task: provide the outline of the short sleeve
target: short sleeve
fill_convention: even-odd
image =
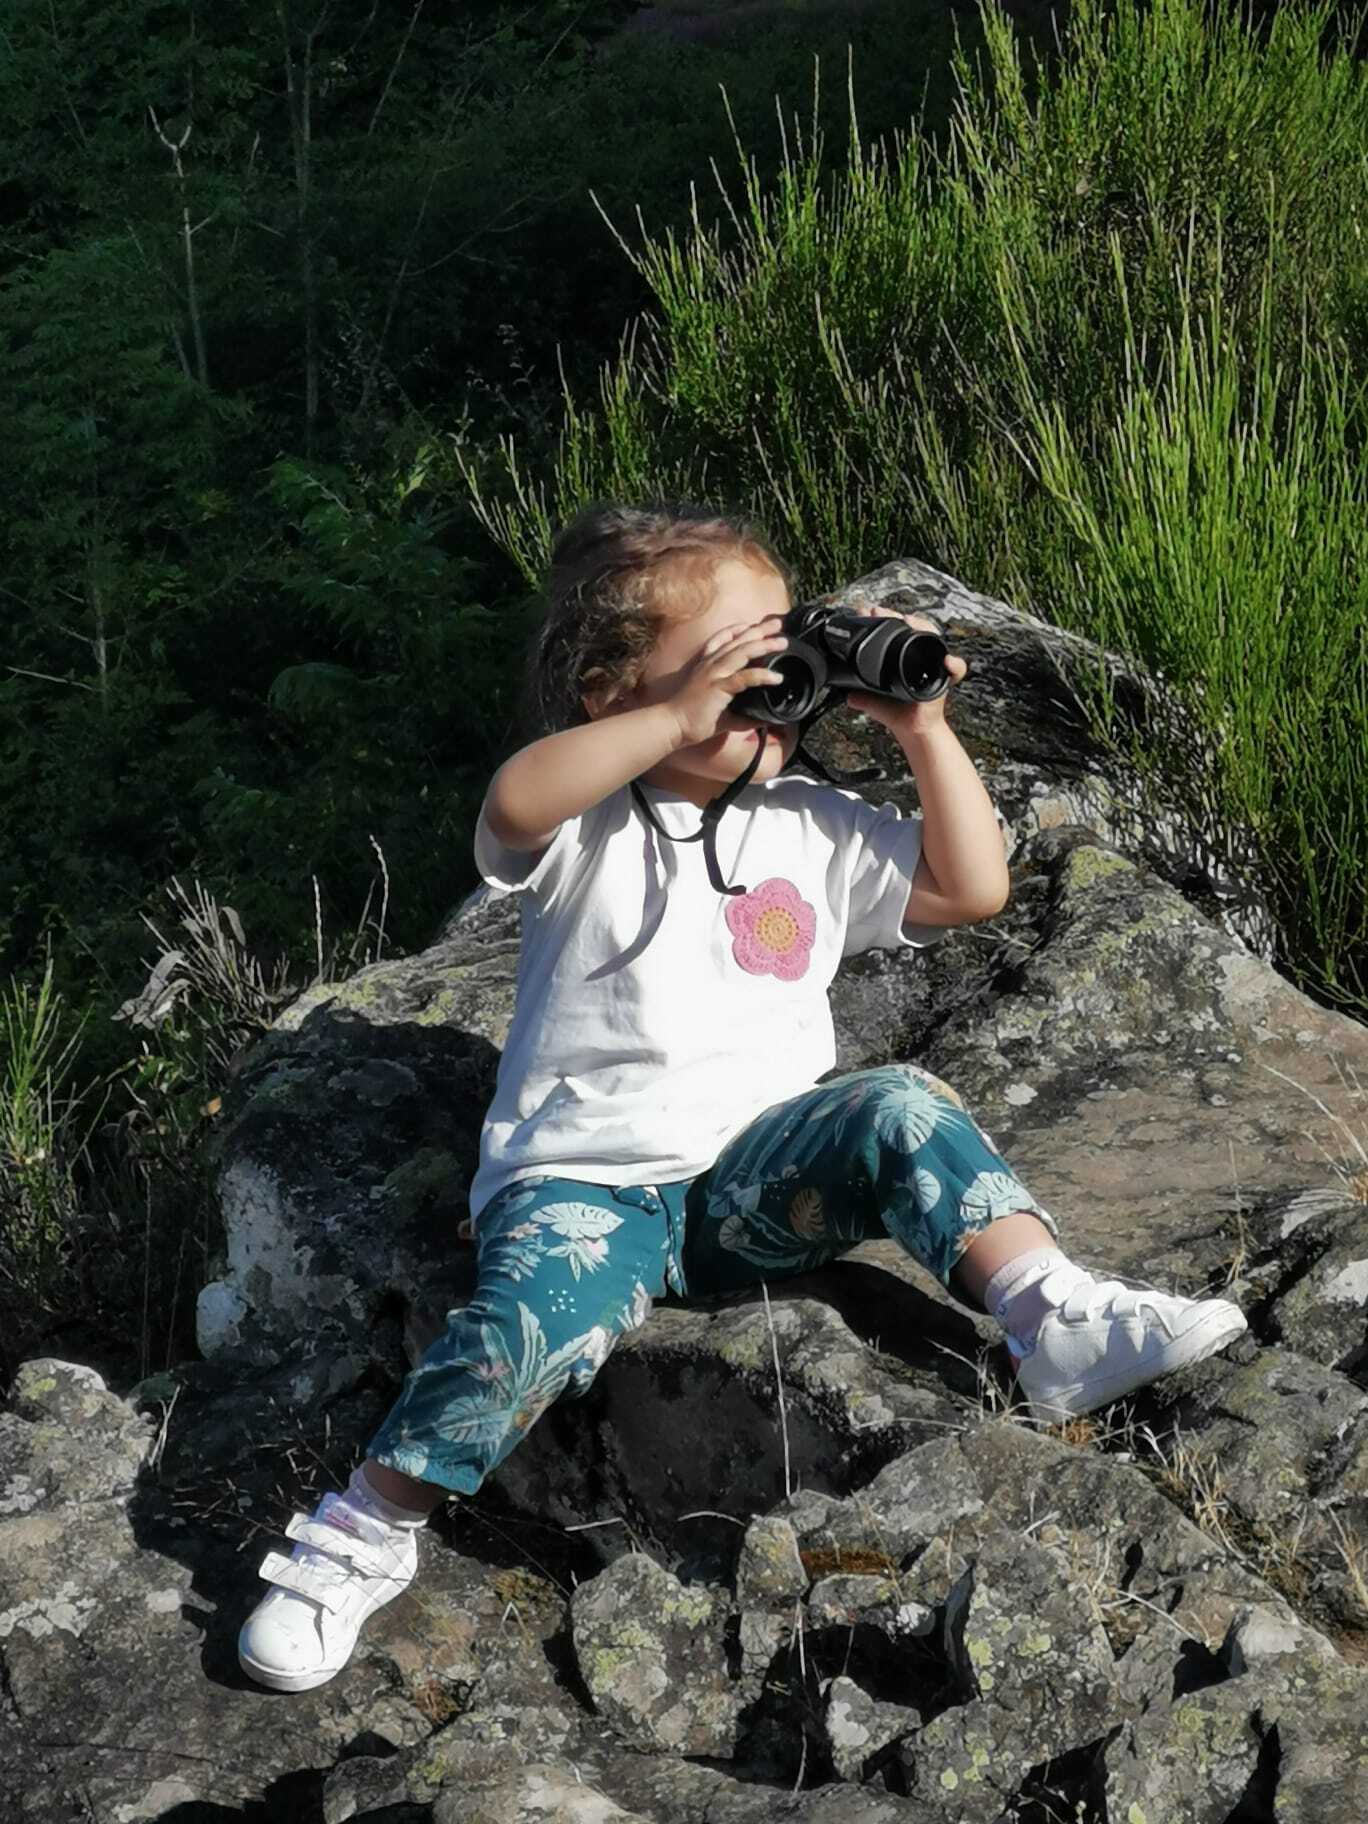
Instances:
[[[567,876],[581,848],[582,817],[569,818],[560,825],[547,848],[538,857],[534,851],[516,850],[499,841],[490,828],[486,813],[486,803],[482,802],[473,839],[475,860],[482,879],[499,892],[529,892],[539,903],[548,904]]]
[[[847,924],[843,955],[850,956],[872,948],[926,947],[942,939],[950,927],[925,925],[904,926],[903,917],[922,849],[922,818],[905,815],[891,802],[875,808],[851,793],[842,793],[850,821]]]

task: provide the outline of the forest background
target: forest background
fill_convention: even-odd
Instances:
[[[717,3],[281,0],[270,6],[12,0],[0,29],[0,348],[3,658],[0,662],[0,1225],[0,1380],[41,1346],[97,1363],[120,1386],[194,1352],[193,1302],[222,1245],[203,1161],[231,1059],[301,987],[423,945],[477,879],[469,839],[488,776],[519,742],[518,682],[552,529],[590,498],[688,498],[749,512],[773,533],[811,594],[908,555],[1145,660],[1182,708],[1184,745],[1134,741],[1102,675],[1080,682],[1100,734],[1149,776],[1156,804],[1201,817],[1276,916],[1279,967],[1318,999],[1368,1018],[1368,443],[1368,107],[1363,16],[1343,5],[1237,8],[1227,0],[1075,0],[1073,4]]]

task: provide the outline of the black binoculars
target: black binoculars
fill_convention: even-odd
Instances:
[[[784,682],[746,688],[731,700],[730,710],[758,722],[779,725],[807,720],[824,690],[843,693],[852,690],[908,701],[929,701],[943,694],[951,680],[945,666],[947,647],[937,635],[909,627],[905,621],[891,616],[870,616],[807,602],[794,607],[783,619],[780,630],[788,639],[787,648],[763,659],[766,668],[779,672]]]

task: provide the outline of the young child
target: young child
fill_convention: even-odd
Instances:
[[[952,1090],[915,1066],[895,1064],[817,1082],[836,1062],[827,990],[842,958],[873,947],[921,947],[1004,906],[1010,881],[993,805],[937,700],[906,703],[857,693],[848,700],[894,733],[918,782],[921,818],[782,770],[797,750],[797,728],[763,729],[729,707],[740,691],[772,683],[790,599],[787,568],[753,526],[693,508],[584,511],[555,540],[547,616],[529,661],[529,696],[546,733],[499,767],[479,812],[474,854],[487,883],[525,896],[517,1000],[469,1198],[480,1259],[477,1292],[418,1363],[348,1486],[288,1525],[294,1555],[269,1554],[260,1573],[273,1587],[241,1628],[240,1664],[260,1684],[296,1692],[328,1681],[347,1663],[364,1620],[413,1578],[417,1530],[449,1493],[473,1494],[557,1396],[584,1392],[621,1334],[644,1323],[656,1297],[708,1295],[813,1269],[869,1237],[892,1235],[960,1300],[990,1312],[1002,1326],[1029,1414],[1044,1423],[1091,1410],[1221,1348],[1246,1328],[1239,1308],[1096,1279],[1059,1249],[1057,1224],[1015,1177]],[[957,683],[967,666],[951,654],[945,668]]]

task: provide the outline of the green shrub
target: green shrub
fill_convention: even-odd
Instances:
[[[934,157],[915,134],[867,152],[854,123],[840,180],[824,183],[822,135],[800,136],[772,187],[762,185],[746,152],[730,250],[707,224],[624,248],[656,298],[655,316],[602,371],[597,401],[584,406],[568,387],[557,457],[535,468],[508,436],[498,462],[461,463],[472,507],[529,583],[542,572],[553,527],[590,499],[677,493],[748,511],[782,537],[805,592],[830,589],[899,555],[913,556],[1138,658],[1162,676],[1190,748],[1174,752],[1162,724],[1135,733],[1116,717],[1105,673],[1081,680],[1097,731],[1147,778],[1154,815],[1178,810],[1221,853],[1255,870],[1254,889],[1274,906],[1286,970],[1321,997],[1368,1012],[1368,790],[1364,384],[1368,374],[1368,82],[1360,65],[1320,47],[1333,8],[1280,10],[1262,38],[1188,0],[1076,1],[1060,60],[1028,90],[1011,26],[984,0],[987,74],[956,58],[962,94],[947,154]]]

